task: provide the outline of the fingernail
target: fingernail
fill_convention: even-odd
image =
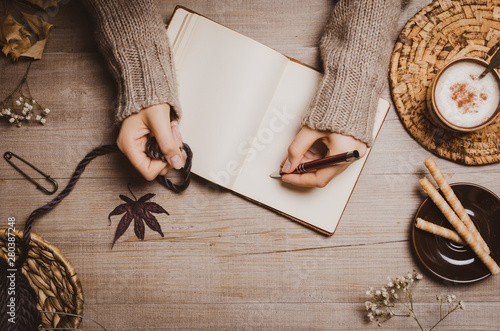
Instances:
[[[173,127],[173,130],[176,137],[180,140],[182,139],[181,136],[180,131],[177,125]]]
[[[170,160],[171,165],[176,169],[178,169],[182,168],[182,163],[181,159],[179,155],[174,155]]]
[[[282,168],[282,172],[286,172],[285,173],[289,171],[291,167],[291,163],[287,158]]]

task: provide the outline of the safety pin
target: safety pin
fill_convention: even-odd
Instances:
[[[22,158],[15,154],[11,152],[5,152],[4,155],[5,160],[27,179],[34,184],[37,188],[41,190],[45,193],[50,195],[56,192],[58,188],[58,185],[56,181],[48,175],[47,175],[39,169]],[[54,187],[52,191],[47,190],[47,189],[32,178],[23,171],[16,165],[10,160],[14,157],[27,165],[43,176],[47,180],[51,182]]]

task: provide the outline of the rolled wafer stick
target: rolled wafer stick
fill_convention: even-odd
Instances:
[[[441,195],[437,191],[427,178],[422,178],[419,182],[422,187],[432,200],[459,234],[486,266],[494,276],[500,272],[500,268],[494,260],[484,250],[464,224],[457,216]]]
[[[490,254],[490,250],[488,246],[474,225],[474,224],[465,210],[463,206],[455,194],[442,173],[439,169],[433,158],[430,157],[423,161],[425,165],[440,188],[449,204],[453,209],[463,223],[467,226],[468,230],[472,233],[475,238],[481,245],[487,254]]]
[[[454,231],[427,221],[421,218],[417,218],[417,222],[415,224],[416,227],[422,230],[453,241],[460,244],[466,245],[466,242]]]

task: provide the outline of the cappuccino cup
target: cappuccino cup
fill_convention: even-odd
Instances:
[[[449,63],[439,71],[429,89],[430,97],[427,98],[428,102],[429,113],[433,122],[441,127],[455,131],[468,132],[483,128],[494,121],[500,110],[500,76],[494,69],[489,73],[479,80],[479,76],[488,66],[488,62],[475,58],[460,58]]]

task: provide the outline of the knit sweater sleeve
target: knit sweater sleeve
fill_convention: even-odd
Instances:
[[[132,114],[138,112],[142,109],[156,104],[167,103],[173,107],[174,111],[173,117],[180,117],[180,109],[178,99],[174,66],[164,22],[162,20],[154,0],[82,0],[94,20],[96,38],[98,45],[106,60],[111,72],[118,84],[118,97],[116,101],[116,121],[120,122]]]
[[[396,25],[402,6],[402,0],[339,0],[333,10],[320,43],[320,50],[325,72],[319,88],[303,118],[302,124],[316,130],[335,132],[352,136],[364,142],[370,147],[373,142],[372,136],[374,120],[380,95],[386,83],[390,56],[396,31]]]

